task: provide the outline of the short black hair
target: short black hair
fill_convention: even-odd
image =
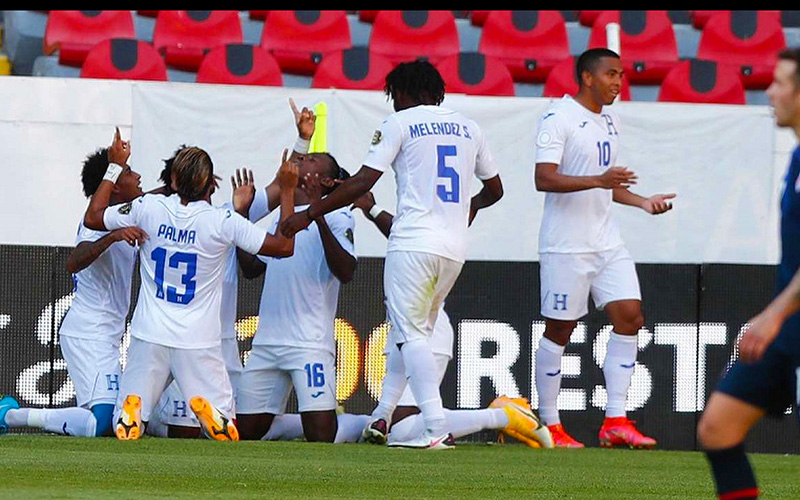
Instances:
[[[349,178],[350,176],[349,172],[340,166],[334,156],[327,152],[318,153],[325,156],[329,159],[329,167],[328,176],[335,181],[343,181]],[[324,193],[326,195],[333,191],[339,184],[339,182],[335,182],[333,186]]]
[[[621,57],[615,52],[606,48],[594,48],[584,51],[579,57],[576,63],[576,76],[579,86],[582,86],[582,75],[585,70],[592,73],[596,70],[599,62],[602,58],[609,57],[618,59]]]
[[[81,179],[84,193],[86,197],[91,197],[96,191],[103,179],[109,164],[108,155],[108,148],[101,148],[88,155],[83,164],[81,175]]]
[[[430,62],[420,59],[413,61],[400,63],[386,76],[384,91],[387,96],[393,99],[401,93],[421,104],[438,105],[444,100],[445,92],[445,83],[440,73]]]
[[[791,48],[787,48],[779,52],[778,57],[779,60],[785,60],[792,61],[796,63],[795,71],[793,76],[796,88],[800,88],[800,48],[796,47]]]
[[[163,160],[164,166],[160,174],[159,179],[166,188],[171,191],[171,175],[172,165],[179,152],[189,146],[183,144],[178,147],[170,158]]]

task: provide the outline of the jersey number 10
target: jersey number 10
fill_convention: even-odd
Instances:
[[[196,274],[197,260],[197,255],[183,252],[174,252],[167,261],[167,250],[162,247],[157,247],[151,253],[151,257],[155,262],[155,273],[156,297],[160,299],[165,299],[165,294],[164,287],[165,265],[168,264],[170,268],[177,269],[183,264],[185,264],[185,271],[181,277],[181,282],[185,288],[184,293],[180,294],[174,286],[166,286],[166,301],[172,303],[184,305],[188,304],[195,297],[196,282],[194,278]]]

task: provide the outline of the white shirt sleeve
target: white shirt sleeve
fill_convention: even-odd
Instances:
[[[253,224],[237,213],[231,208],[223,209],[221,226],[223,237],[234,245],[251,254],[257,254],[261,248],[267,235],[265,230]]]
[[[338,210],[325,216],[325,220],[329,227],[332,233],[344,250],[355,258],[354,241],[354,218],[349,209]]]
[[[487,180],[499,175],[499,172],[488,146],[488,144],[482,131],[481,130],[477,151],[475,170],[476,177],[481,180]]]
[[[536,140],[536,158],[535,163],[553,163],[559,165],[561,164],[566,140],[566,133],[560,116],[548,111],[540,121],[538,134]]]
[[[379,129],[374,133],[369,150],[365,159],[363,165],[382,172],[385,172],[390,169],[392,164],[399,152],[402,144],[403,136],[400,124],[393,114],[384,121]]]
[[[103,216],[103,221],[105,226],[109,231],[126,227],[139,226],[139,217],[143,211],[143,207],[145,203],[145,196],[142,196],[132,201],[127,203],[111,206],[105,209]]]
[[[250,221],[254,223],[262,219],[271,213],[271,212],[268,206],[268,200],[266,188],[261,188],[256,191],[255,196],[248,213]]]
[[[75,246],[83,242],[92,242],[96,241],[108,233],[106,232],[93,230],[86,227],[81,220],[79,225],[75,241]]]

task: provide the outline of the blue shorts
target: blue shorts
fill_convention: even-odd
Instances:
[[[793,404],[798,403],[797,388],[800,371],[800,358],[794,349],[786,349],[784,343],[777,340],[768,348],[760,361],[753,363],[747,363],[737,360],[731,368],[723,377],[718,384],[716,390],[763,409],[769,414],[775,416],[783,416],[788,408]]]

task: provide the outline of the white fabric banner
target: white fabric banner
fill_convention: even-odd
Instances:
[[[342,166],[353,174],[359,169],[373,132],[393,109],[381,92],[46,78],[10,77],[0,79],[0,89],[8,106],[0,110],[0,146],[4,152],[7,184],[0,202],[0,244],[47,245],[73,245],[75,229],[86,205],[80,182],[81,163],[87,154],[110,143],[115,124],[132,143],[131,166],[141,174],[144,190],[155,188],[163,162],[182,144],[199,146],[208,151],[223,182],[213,201],[219,204],[231,198],[230,177],[241,166],[253,167],[259,187],[273,179],[283,149],[292,147],[297,133],[288,102],[291,96],[301,108],[324,100],[328,106],[328,148]],[[621,156],[640,178],[633,191],[642,195],[676,192],[675,210],[656,218],[632,207],[614,206],[627,245],[637,262],[670,263],[716,262],[770,264],[778,260],[778,204],[780,184],[794,140],[792,135],[776,129],[768,107],[623,102],[614,104],[621,119]],[[534,140],[537,117],[548,107],[549,99],[476,97],[452,94],[443,103],[475,119],[485,131],[505,186],[505,196],[498,204],[481,212],[470,230],[470,258],[478,260],[537,261],[538,232],[544,197],[533,185]],[[384,237],[359,214],[355,247],[359,256],[384,256],[386,245]],[[379,205],[394,210],[395,184],[391,173],[385,174],[373,190]],[[472,190],[481,188],[475,179]]]

